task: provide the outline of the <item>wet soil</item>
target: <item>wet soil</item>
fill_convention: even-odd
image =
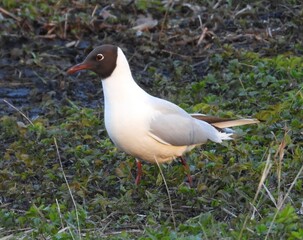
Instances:
[[[166,94],[153,89],[153,80],[158,72],[170,81],[174,78],[175,63],[179,61],[192,67],[193,74],[188,73],[181,81],[185,84],[195,81],[197,75],[202,78],[208,73],[207,69],[208,59],[216,53],[224,53],[224,46],[229,45],[233,47],[257,52],[262,55],[268,56],[288,52],[298,55],[302,54],[302,12],[300,4],[287,5],[283,4],[265,3],[263,8],[257,5],[262,3],[258,2],[249,5],[244,3],[227,7],[226,3],[215,6],[203,6],[196,4],[176,4],[160,10],[152,7],[142,10],[132,2],[126,4],[120,3],[99,7],[89,22],[80,18],[80,14],[91,16],[95,6],[90,4],[85,8],[79,4],[70,10],[67,20],[55,23],[56,30],[49,34],[47,24],[50,20],[46,17],[33,20],[24,16],[14,19],[10,16],[3,14],[4,27],[1,32],[0,42],[1,46],[0,71],[0,99],[5,99],[21,110],[27,113],[31,118],[43,113],[45,106],[51,101],[58,105],[67,104],[69,100],[82,106],[95,107],[102,105],[102,91],[100,81],[94,74],[85,72],[80,73],[81,77],[77,76],[68,76],[65,71],[75,63],[80,62],[93,47],[105,43],[115,44],[121,46],[128,57],[135,77],[141,86],[158,95]],[[156,26],[150,26],[147,19],[147,26],[139,31],[134,29],[142,15],[147,16],[157,21]],[[16,111],[1,100],[0,116]],[[17,14],[19,9],[11,9],[11,14]],[[62,27],[65,23],[68,26],[62,35]],[[67,12],[67,8],[61,8],[62,12]]]

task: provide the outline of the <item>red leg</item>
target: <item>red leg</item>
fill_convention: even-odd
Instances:
[[[192,178],[190,174],[190,170],[188,165],[185,159],[181,156],[180,155],[181,162],[184,167],[185,170],[187,175],[188,181],[191,188],[193,184]]]
[[[137,174],[135,182],[136,185],[138,186],[141,180],[142,172],[142,166],[141,162],[137,159],[136,158],[137,170]]]

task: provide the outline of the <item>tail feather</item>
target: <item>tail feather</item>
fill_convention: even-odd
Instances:
[[[214,126],[214,127],[222,129],[223,128],[227,128],[232,127],[245,125],[250,124],[254,124],[259,123],[259,120],[255,119],[231,119],[215,117],[211,116],[207,116],[202,114],[194,113],[196,114],[191,114],[192,117],[206,122]]]
[[[233,120],[222,122],[221,122],[214,123],[210,124],[218,128],[227,128],[231,127],[240,126],[251,124],[254,124],[259,123],[259,120],[255,119],[236,119],[238,120]]]
[[[221,141],[226,140],[231,140],[234,138],[230,137],[234,134],[232,133],[219,132],[219,136],[221,140]]]

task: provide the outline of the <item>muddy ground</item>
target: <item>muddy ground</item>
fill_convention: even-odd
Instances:
[[[68,76],[65,71],[75,63],[80,62],[93,47],[107,42],[122,47],[129,59],[133,73],[140,85],[156,94],[166,95],[169,93],[153,90],[153,75],[146,70],[152,67],[154,71],[166,77],[169,81],[173,81],[176,61],[186,61],[196,73],[187,73],[179,84],[187,84],[194,81],[193,76],[197,74],[202,78],[208,73],[207,68],[208,60],[213,54],[224,51],[224,45],[255,51],[264,56],[270,56],[288,52],[301,55],[302,51],[302,5],[296,4],[291,5],[281,2],[258,2],[247,4],[243,1],[229,6],[223,1],[213,5],[202,5],[194,3],[177,3],[164,6],[152,6],[147,4],[146,8],[138,6],[134,1],[117,2],[113,4],[72,4],[67,7],[55,5],[56,13],[64,16],[63,20],[52,21],[51,16],[43,16],[42,12],[36,13],[36,18],[18,8],[9,9],[8,13],[2,11],[0,75],[0,98],[8,101],[21,110],[26,112],[31,118],[43,113],[43,109],[49,101],[55,101],[58,105],[67,103],[67,99],[73,101],[82,106],[96,107],[102,105],[102,94],[100,82],[95,75],[87,73],[81,73],[82,77]],[[15,111],[5,103],[1,102],[1,115]]]

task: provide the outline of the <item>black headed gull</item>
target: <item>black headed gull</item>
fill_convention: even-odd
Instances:
[[[162,163],[169,162],[181,156],[181,161],[187,171],[189,183],[192,184],[192,180],[188,171],[188,167],[182,155],[197,146],[205,143],[209,140],[217,143],[231,139],[231,134],[219,130],[223,128],[248,124],[257,123],[259,120],[251,119],[245,119],[233,120],[210,117],[200,114],[189,114],[181,108],[171,102],[152,96],[143,90],[134,80],[127,60],[123,52],[119,47],[112,45],[102,45],[94,49],[86,58],[83,62],[72,67],[67,72],[70,74],[83,70],[90,70],[101,76],[104,95],[105,113],[105,126],[109,136],[119,150],[120,149],[136,158],[138,170],[135,184],[139,184],[142,173],[141,159],[151,163]]]

